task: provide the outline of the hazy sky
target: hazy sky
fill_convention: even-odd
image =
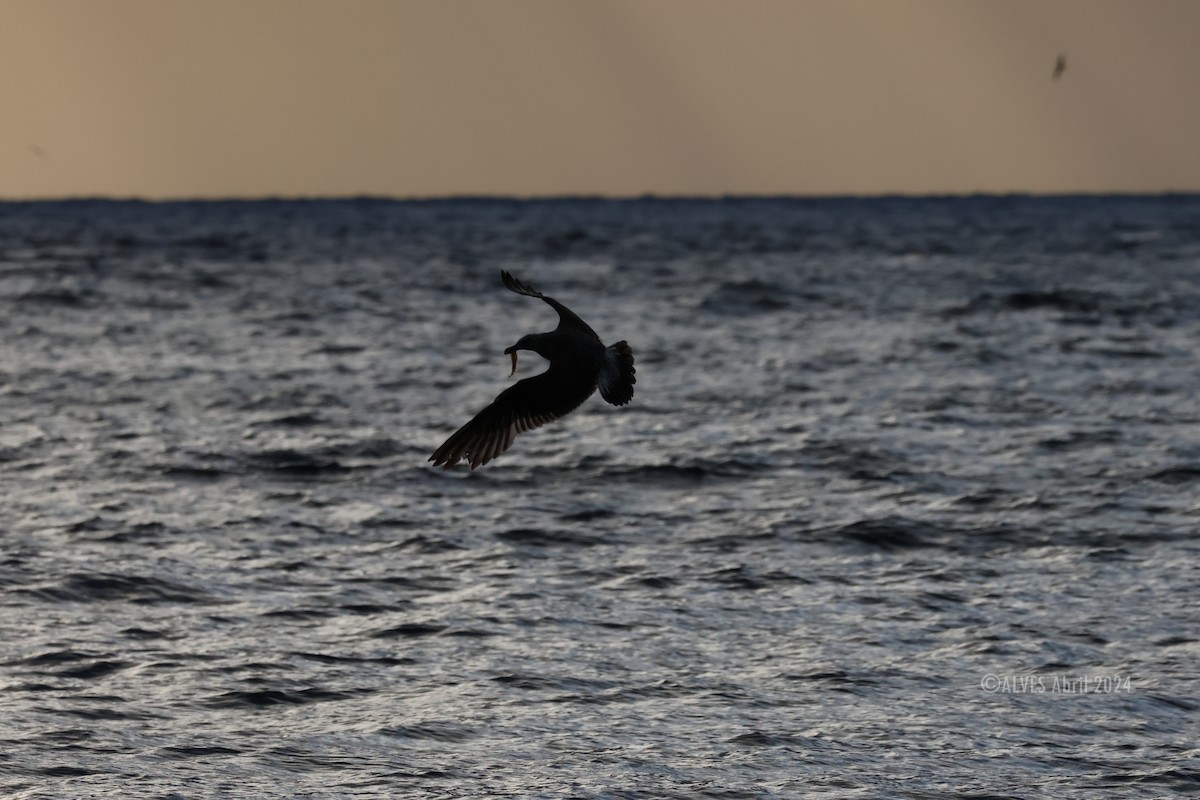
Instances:
[[[1200,190],[1200,0],[0,0],[0,198],[94,195],[149,197],[513,194],[681,194]],[[1059,52],[1068,57],[1064,74],[1052,77]]]

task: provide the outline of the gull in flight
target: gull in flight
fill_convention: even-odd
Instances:
[[[500,271],[504,286],[515,293],[543,300],[559,314],[559,324],[553,332],[526,334],[504,351],[512,360],[512,376],[516,370],[519,350],[532,350],[550,361],[549,368],[539,375],[521,380],[498,395],[494,401],[452,435],[428,459],[436,465],[447,469],[465,459],[472,470],[494,459],[509,448],[518,434],[534,429],[566,415],[578,407],[598,389],[606,401],[619,407],[631,401],[634,391],[635,373],[633,352],[625,340],[607,347],[589,326],[566,306],[534,289],[505,271]]]

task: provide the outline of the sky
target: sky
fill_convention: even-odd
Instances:
[[[169,198],[348,196],[854,194],[1200,191],[1200,0],[0,0],[0,199],[91,196]],[[1053,75],[1061,53],[1066,70]]]

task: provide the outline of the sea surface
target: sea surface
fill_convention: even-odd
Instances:
[[[0,793],[5,798],[1161,798],[1200,792],[1200,196],[1135,197],[449,201],[77,202],[0,204]],[[608,342],[628,339],[638,360],[634,402],[618,409],[595,397],[568,418],[520,437],[509,452],[477,471],[432,469],[427,456],[507,385],[542,369],[531,352],[511,380],[504,347],[557,321],[548,305],[503,289],[501,268],[570,306]]]

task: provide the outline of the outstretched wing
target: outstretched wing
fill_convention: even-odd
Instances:
[[[518,434],[534,429],[568,414],[585,401],[595,390],[595,383],[567,379],[552,368],[542,374],[522,380],[505,390],[488,406],[446,440],[429,459],[434,465],[449,468],[465,458],[472,469],[488,462],[508,449]]]
[[[582,331],[599,341],[601,340],[596,333],[572,311],[564,305],[536,290],[528,284],[517,279],[506,271],[501,270],[502,280],[506,288],[518,294],[541,299],[550,305],[559,315],[559,324],[558,329],[571,328]]]

